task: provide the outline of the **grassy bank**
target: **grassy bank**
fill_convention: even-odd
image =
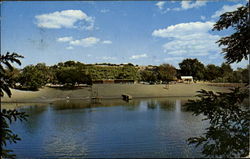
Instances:
[[[8,98],[6,95],[2,98],[2,102],[16,102],[20,103],[25,102],[52,102],[57,100],[68,99],[75,99],[88,100],[91,98],[91,94],[97,95],[102,98],[108,99],[117,98],[121,98],[121,95],[125,93],[130,95],[134,98],[139,98],[162,97],[192,97],[196,95],[198,90],[204,89],[213,91],[217,92],[218,91],[228,91],[230,87],[223,87],[214,85],[206,84],[187,84],[180,83],[171,85],[167,88],[163,85],[155,85],[133,84],[96,84],[91,87],[86,87],[77,89],[67,90],[62,89],[45,87],[37,91],[24,91],[12,89],[12,97]]]

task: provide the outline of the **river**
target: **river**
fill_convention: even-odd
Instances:
[[[18,158],[66,158],[70,157],[74,158],[78,157],[83,158],[98,157],[113,158],[126,157],[149,157],[153,158],[162,157],[202,157],[200,150],[192,145],[188,145],[186,140],[190,137],[201,135],[208,124],[202,121],[203,116],[195,116],[185,110],[183,105],[188,99],[176,98],[160,98],[156,99],[137,99],[127,102],[120,100],[111,100],[101,101],[101,104],[90,104],[86,102],[78,101],[60,101],[49,104],[25,104],[18,110],[25,111],[29,116],[28,120],[23,122],[18,121],[11,124],[11,129],[23,139],[15,144],[10,144],[6,147],[12,149]]]

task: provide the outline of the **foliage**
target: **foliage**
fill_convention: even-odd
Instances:
[[[18,120],[22,121],[27,119],[27,115],[23,112],[19,112],[16,110],[9,110],[3,109],[1,112],[1,149],[1,156],[3,157],[10,158],[14,158],[15,156],[15,154],[11,154],[12,150],[2,148],[5,147],[7,144],[7,140],[10,144],[13,143],[17,143],[18,140],[22,140],[17,136],[19,135],[15,134],[10,130],[9,123],[11,124],[13,121],[17,121]]]
[[[233,71],[233,70],[230,65],[226,63],[222,63],[221,66],[220,70],[221,68],[221,72],[222,76],[225,76],[232,73]]]
[[[23,58],[23,56],[16,54],[18,53],[14,53],[10,54],[8,51],[6,54],[7,55],[1,55],[0,58],[0,87],[1,85],[0,91],[0,95],[2,96],[4,95],[4,91],[9,97],[11,96],[11,92],[9,88],[13,86],[13,82],[9,79],[6,73],[6,69],[8,71],[11,71],[15,68],[10,64],[12,63],[16,63],[20,65],[22,64],[18,58]]]
[[[182,65],[181,69],[177,70],[174,66],[167,64],[163,64],[159,66],[149,66],[144,70],[139,70],[139,67],[132,64],[124,64],[120,65],[107,63],[99,64],[95,65],[91,64],[84,64],[80,62],[75,61],[71,61],[61,62],[56,65],[51,66],[47,66],[43,63],[39,63],[35,65],[29,65],[25,67],[21,70],[15,68],[11,71],[5,70],[6,77],[11,85],[11,87],[22,89],[31,90],[37,90],[42,87],[47,83],[60,84],[64,84],[72,86],[75,86],[75,84],[87,84],[91,85],[93,80],[116,79],[139,80],[143,81],[152,82],[162,81],[166,82],[171,81],[182,75],[193,75],[196,80],[206,80],[216,82],[241,82],[245,83],[248,82],[248,72],[244,69],[240,69],[233,71],[229,64],[223,63],[220,67],[212,64],[205,66],[196,59],[186,59],[179,65]],[[22,85],[16,86],[15,85],[17,82]]]
[[[234,70],[233,73],[228,80],[229,82],[236,83],[249,83],[249,68],[247,69],[238,68],[235,72]]]
[[[202,115],[206,116],[205,120],[209,120],[210,125],[207,129],[203,136],[197,137],[188,138],[189,144],[196,144],[196,146],[203,145],[203,149],[202,153],[206,156],[221,157],[239,157],[247,156],[249,152],[249,122],[248,118],[250,113],[249,109],[244,108],[242,104],[244,99],[248,98],[248,91],[242,91],[238,88],[234,88],[231,93],[220,93],[222,92],[215,93],[211,91],[207,91],[203,90],[199,91],[200,94],[198,95],[199,99],[195,100],[191,100],[185,105],[189,111],[193,111],[195,115]]]
[[[157,80],[157,75],[156,71],[150,70],[144,70],[140,72],[141,76],[141,80],[143,81],[150,82],[148,83],[152,82],[156,82]]]
[[[164,64],[160,65],[157,69],[158,76],[158,80],[167,81],[171,81],[175,79],[176,77],[176,68],[173,66],[169,64]]]
[[[245,69],[241,69],[242,79],[243,84],[244,83],[248,83],[249,85],[249,80],[250,74],[249,76],[250,69],[250,65],[247,65],[249,66]]]
[[[39,90],[37,89],[43,86],[47,83],[48,83],[50,79],[51,73],[48,68],[44,63],[38,63],[38,64],[34,66],[32,65],[27,66],[23,69],[19,79],[20,84],[21,82],[22,87],[31,90]]]
[[[9,125],[12,121],[16,121],[18,119],[22,121],[22,120],[26,120],[27,114],[26,116],[24,112],[19,112],[16,110],[9,110],[1,109],[0,118],[1,127],[0,130],[1,134],[0,138],[1,144],[1,152],[0,150],[1,155],[0,156],[4,158],[13,158],[16,156],[13,154],[11,154],[12,150],[5,149],[4,147],[6,146],[7,142],[11,143],[15,143],[20,139],[17,134],[15,134],[10,130]],[[10,80],[8,73],[11,73],[14,69],[11,63],[16,63],[20,65],[21,65],[19,58],[23,58],[23,56],[16,54],[18,53],[14,53],[10,54],[8,51],[5,55],[1,55],[0,58],[0,92],[1,92],[0,96],[2,97],[4,96],[4,92],[10,97],[12,96],[10,88],[14,85],[13,80]]]
[[[111,79],[124,79],[135,80],[139,79],[139,75],[138,70],[136,67],[129,65],[124,65],[122,66],[89,66],[86,68],[86,72],[89,72],[90,76],[91,76],[92,80],[96,80]]]
[[[221,72],[221,76],[220,74],[217,78],[213,78],[212,80],[213,82],[226,83],[224,82],[233,83],[249,83],[249,65],[248,68],[242,69],[243,68],[238,68],[238,69],[234,71],[226,72],[223,73],[223,69]]]
[[[213,65],[215,64],[210,64],[206,66],[204,78],[209,81],[213,81],[212,80],[217,78],[221,76],[221,68],[218,66]]]
[[[196,116],[202,114],[206,116],[205,120],[209,120],[210,124],[203,136],[188,138],[189,144],[196,144],[196,146],[203,145],[202,152],[205,156],[222,157],[246,157],[249,153],[249,107],[243,107],[243,101],[249,97],[249,88],[241,90],[238,88],[233,89],[228,93],[214,93],[211,91],[204,91],[206,90],[199,91],[198,100],[190,100],[187,104],[186,102],[187,109],[193,111]],[[248,49],[250,35],[249,20],[249,10],[248,12],[249,2],[246,6],[238,8],[236,11],[222,14],[219,20],[214,26],[214,30],[221,30],[226,29],[231,26],[237,31],[230,36],[222,38],[218,41],[220,45],[224,45],[227,47],[222,49],[222,52],[226,53],[225,57],[228,63],[239,62],[244,58],[246,59],[249,54],[249,47]],[[250,75],[245,72],[249,72],[249,68],[243,71],[238,70],[233,72],[233,75],[228,72],[231,72],[230,68],[224,65],[222,70],[224,75],[240,78],[244,79]],[[244,74],[244,78],[242,78],[242,74]]]
[[[56,76],[59,83],[64,84],[68,84],[73,86],[74,85],[77,83],[79,84],[82,83],[92,84],[92,81],[89,75],[83,70],[79,69],[75,67],[64,67],[60,69],[56,72]]]
[[[200,80],[204,79],[204,75],[205,69],[204,65],[199,61],[197,60],[199,59],[193,59],[187,58],[189,59],[185,59],[180,63],[179,64],[181,72],[181,75],[188,76],[194,76],[192,77],[196,80]]]
[[[5,69],[5,73],[6,77],[9,81],[10,85],[11,88],[15,88],[16,87],[16,83],[20,82],[19,81],[19,78],[21,74],[21,73],[20,69],[14,68],[12,69],[14,70]]]
[[[225,59],[226,59],[228,63],[239,62],[244,58],[247,59],[248,54],[249,56],[250,33],[249,12],[249,4],[248,2],[246,6],[239,7],[236,11],[231,12],[227,12],[221,15],[219,20],[218,20],[214,26],[213,30],[218,30],[218,31],[222,30],[227,29],[231,26],[236,32],[229,36],[221,38],[218,42],[220,47],[222,45],[226,47],[222,49],[222,53],[226,54],[225,55]]]

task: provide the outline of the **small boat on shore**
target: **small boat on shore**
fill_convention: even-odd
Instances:
[[[123,100],[127,101],[132,100],[132,96],[127,94],[122,94]]]

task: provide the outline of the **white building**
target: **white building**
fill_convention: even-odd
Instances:
[[[181,76],[182,81],[185,83],[185,82],[190,83],[194,82],[193,81],[193,77],[191,76]]]

